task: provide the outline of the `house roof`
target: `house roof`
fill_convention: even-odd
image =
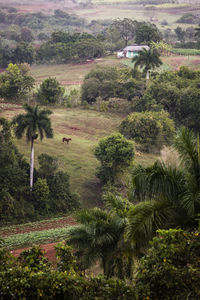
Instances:
[[[128,46],[123,49],[123,51],[132,51],[130,52],[136,51],[140,51],[144,49],[149,50],[149,46],[145,45],[136,45],[132,46]]]

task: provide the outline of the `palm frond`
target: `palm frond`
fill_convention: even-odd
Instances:
[[[148,201],[142,202],[138,204],[130,209],[128,217],[128,221],[126,231],[126,238],[136,243],[145,243],[151,239],[157,228],[161,228],[165,225],[166,221],[170,216],[170,211],[173,205],[165,199],[158,201]]]

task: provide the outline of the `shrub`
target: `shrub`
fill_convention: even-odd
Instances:
[[[106,101],[110,98],[118,97],[129,101],[136,96],[140,96],[143,94],[144,86],[144,81],[141,77],[141,74],[135,75],[131,68],[130,69],[117,67],[97,67],[89,72],[86,76],[83,84],[81,90],[81,96],[82,102],[86,101],[90,104],[97,101],[95,100],[99,97]]]
[[[52,78],[48,77],[50,78],[45,79],[42,84],[41,84],[37,94],[37,98],[40,103],[45,104],[52,104],[61,103],[62,99],[64,95],[64,88],[62,88],[56,78]]]
[[[184,299],[200,299],[200,232],[195,232],[191,233],[182,231],[182,230],[171,229],[169,230],[159,230],[157,238],[156,236],[151,243],[151,248],[148,250],[147,255],[142,258],[136,279],[136,299],[145,299],[164,300],[175,299],[179,300]]]
[[[74,263],[71,251],[68,246],[62,246],[58,245],[57,250],[65,263],[63,266],[67,267],[67,271],[62,272],[51,268],[45,258],[42,250],[37,246],[21,254],[17,262],[10,254],[8,256],[6,250],[0,248],[0,299],[28,299],[32,300],[37,299],[52,299],[91,300],[95,299],[110,300],[120,300],[122,299],[131,300],[135,299],[133,288],[124,282],[117,279],[107,279],[101,276],[93,278],[85,278],[78,275],[73,269]]]
[[[118,174],[126,168],[130,166],[134,157],[134,150],[133,143],[127,140],[120,134],[116,133],[109,136],[100,140],[100,141],[94,152],[96,158],[102,163],[98,171],[97,175],[100,179],[102,183],[113,182],[116,178]]]
[[[172,142],[173,136],[175,132],[174,123],[168,116],[168,113],[163,111],[161,112],[149,112],[133,113],[128,116],[125,120],[123,120],[120,126],[120,131],[126,138],[130,139],[134,139],[135,142],[140,144],[142,149],[143,150],[148,152],[152,150],[159,149],[159,151],[164,144],[169,144]]]

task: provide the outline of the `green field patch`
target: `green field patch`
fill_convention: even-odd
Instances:
[[[174,48],[170,51],[175,54],[186,55],[186,56],[188,55],[192,55],[192,56],[196,55],[200,55],[200,50],[198,49],[186,49],[178,48]]]
[[[4,239],[4,244],[3,242],[4,247],[5,247],[10,250],[14,249],[28,246],[32,246],[34,244],[39,244],[43,243],[56,242],[61,240],[67,237],[67,233],[68,233],[70,227],[67,227],[63,228],[52,229],[48,230],[38,231],[28,233],[12,235]]]

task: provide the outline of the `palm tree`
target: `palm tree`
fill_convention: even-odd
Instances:
[[[182,128],[178,133],[174,145],[175,149],[178,151],[181,162],[180,167],[172,166],[168,166],[159,161],[155,162],[153,166],[147,167],[138,166],[134,169],[133,174],[132,200],[136,202],[135,206],[131,207],[128,214],[128,220],[126,228],[126,237],[141,248],[154,236],[157,229],[164,228],[178,227],[185,228],[193,228],[198,225],[196,221],[200,212],[200,150],[198,141],[188,129]]]
[[[32,107],[26,104],[25,103],[24,108],[27,114],[22,114],[18,115],[13,119],[13,123],[16,124],[14,131],[17,138],[20,140],[26,131],[26,137],[27,143],[31,143],[30,167],[30,189],[32,190],[33,184],[33,180],[34,160],[34,142],[38,137],[39,134],[41,141],[44,137],[44,135],[48,138],[52,138],[53,136],[53,130],[51,126],[51,122],[48,116],[52,113],[50,110],[41,110],[38,105]]]
[[[148,82],[149,78],[149,73],[150,69],[154,69],[155,67],[159,67],[162,63],[161,59],[160,61],[160,56],[159,52],[155,49],[150,49],[148,50],[144,48],[139,54],[139,55],[134,57],[132,60],[132,62],[136,62],[135,63],[134,67],[137,68],[138,66],[143,67],[144,67],[144,71],[146,72],[146,79]]]
[[[115,275],[122,279],[130,274],[130,265],[131,267],[130,259],[127,260],[128,255],[123,255],[129,250],[124,240],[123,235],[126,223],[126,219],[129,203],[120,197],[115,197],[112,193],[107,193],[104,197],[106,204],[106,211],[98,208],[87,210],[83,210],[77,213],[75,217],[80,224],[69,229],[67,242],[77,250],[76,254],[79,258],[83,269],[89,268],[91,266],[99,260],[103,268],[104,273],[108,278]]]

